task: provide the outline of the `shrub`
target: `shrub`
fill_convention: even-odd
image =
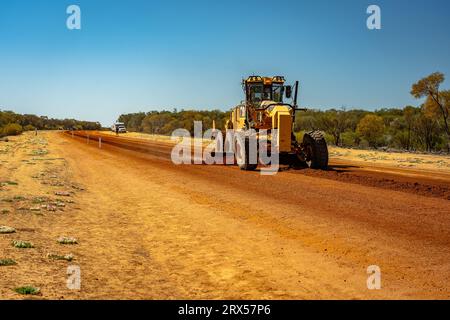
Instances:
[[[21,249],[35,248],[34,247],[34,246],[31,242],[21,241],[14,240],[11,244],[15,247]]]
[[[60,237],[57,241],[58,243],[68,245],[73,245],[78,244],[78,243],[77,239],[70,237]]]
[[[73,254],[62,255],[54,254],[50,254],[50,253],[46,256],[50,259],[55,260],[63,260],[71,262],[74,258]]]
[[[25,286],[23,287],[15,288],[14,291],[20,294],[25,295],[36,295],[40,293],[40,289],[32,286]]]
[[[0,266],[11,266],[16,265],[16,262],[14,260],[7,258],[9,259],[0,259]]]
[[[326,141],[328,145],[335,145],[334,137],[331,134],[324,132],[324,136]]]
[[[11,234],[16,232],[16,230],[14,228],[6,226],[0,226],[0,234]]]
[[[22,129],[25,131],[34,131],[35,129],[36,128],[32,125],[27,125]]]
[[[6,125],[5,125],[1,131],[1,135],[4,136],[9,136],[20,135],[23,131],[23,129],[21,125],[15,123],[11,123]]]
[[[359,137],[356,133],[356,132],[351,131],[347,131],[343,133],[342,132],[341,139],[342,146],[347,147],[351,147],[358,146],[360,141]]]

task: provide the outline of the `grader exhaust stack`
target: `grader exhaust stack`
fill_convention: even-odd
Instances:
[[[294,107],[297,108],[298,106],[297,102],[298,94],[299,81],[296,81],[295,86],[294,102]]]
[[[270,151],[279,153],[281,162],[294,166],[305,166],[316,169],[327,169],[328,163],[328,147],[321,131],[313,131],[305,133],[302,142],[298,142],[294,133],[296,111],[303,111],[307,109],[299,109],[297,102],[298,97],[299,81],[295,83],[292,105],[284,102],[284,98],[291,99],[292,91],[292,86],[285,85],[285,79],[281,76],[267,77],[251,76],[241,82],[246,98],[242,103],[231,110],[229,119],[226,123],[226,130],[234,130],[242,133],[246,140],[243,145],[245,154],[249,153],[249,146],[247,132],[256,132],[258,140],[260,131],[267,132],[266,140]],[[249,163],[249,157],[245,156],[243,161],[238,166],[243,170],[255,170],[258,163]],[[272,135],[276,128],[277,134]],[[276,136],[276,141],[271,140]]]

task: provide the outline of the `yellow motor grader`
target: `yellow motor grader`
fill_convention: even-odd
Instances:
[[[258,149],[262,145],[261,140],[269,151],[278,153],[280,164],[288,164],[292,166],[305,166],[315,169],[327,169],[328,163],[328,148],[322,132],[317,130],[305,133],[302,142],[297,141],[294,130],[296,111],[303,111],[307,109],[299,109],[297,105],[299,83],[297,80],[294,86],[286,85],[284,77],[280,76],[269,77],[251,76],[241,81],[246,99],[231,110],[229,120],[227,120],[225,129],[243,133],[245,137],[245,143],[241,144],[244,148],[244,155],[238,165],[243,170],[256,170],[259,161],[250,161],[249,152],[250,144],[249,140],[250,134],[245,134],[250,131],[256,138]],[[284,97],[294,100],[292,104],[282,102]]]

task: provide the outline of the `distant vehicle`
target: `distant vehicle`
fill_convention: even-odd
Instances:
[[[118,122],[117,122],[111,126],[111,131],[120,133],[126,133],[127,131],[125,126],[124,123]]]

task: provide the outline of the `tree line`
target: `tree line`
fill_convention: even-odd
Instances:
[[[318,129],[324,131],[328,142],[333,145],[349,147],[378,148],[382,147],[396,149],[416,151],[442,151],[449,152],[450,133],[449,128],[450,90],[440,90],[440,85],[446,80],[442,73],[436,72],[422,79],[413,85],[410,94],[418,99],[425,98],[425,102],[417,106],[408,106],[401,108],[385,108],[374,111],[360,110],[333,109],[324,111],[311,109],[305,112],[298,112],[296,118],[294,129],[299,137],[305,131]],[[119,117],[119,122],[124,122],[128,130],[132,131],[166,135],[178,128],[184,128],[193,133],[193,121],[202,121],[204,130],[212,128],[214,119],[217,129],[223,129],[226,121],[229,117],[229,113],[218,110],[206,111],[180,110],[175,109],[171,111],[155,111],[124,114]]]
[[[175,129],[182,128],[188,130],[192,135],[194,132],[194,121],[201,121],[203,126],[203,130],[207,130],[213,128],[213,120],[217,129],[221,129],[225,127],[225,124],[228,117],[227,113],[219,110],[206,111],[188,110],[177,111],[175,108],[173,111],[155,111],[124,114],[119,117],[118,121],[123,122],[129,131],[142,132],[153,134],[170,135]]]
[[[79,130],[98,130],[102,128],[99,122],[80,121],[71,119],[64,119],[62,120],[49,118],[45,116],[39,116],[27,114],[23,115],[15,113],[11,111],[4,111],[0,110],[0,137],[20,134],[24,131],[31,131],[36,129],[41,130],[68,130],[72,129]]]
[[[347,110],[343,108],[323,111],[311,109],[305,112],[297,112],[294,130],[299,137],[306,131],[319,129],[325,132],[327,141],[334,145],[348,147],[379,148],[381,147],[417,151],[450,152],[450,133],[449,122],[450,100],[450,90],[441,90],[440,87],[445,79],[444,73],[436,72],[418,81],[412,85],[410,93],[413,97],[424,100],[419,106],[408,106],[400,108],[386,108],[373,111],[358,109]],[[205,130],[212,128],[214,122],[217,129],[223,129],[230,113],[218,110],[204,111],[175,109],[171,111],[155,111],[124,114],[119,117],[118,121],[123,122],[129,131],[143,132],[153,134],[170,135],[175,129],[184,128],[193,133],[194,121],[201,121]],[[72,129],[79,130],[101,130],[101,124],[97,122],[78,121],[73,119],[58,120],[42,116],[17,114],[12,111],[0,111],[0,136],[19,134],[23,131],[32,130]]]
[[[319,129],[324,131],[328,142],[334,145],[346,147],[379,148],[386,148],[413,151],[448,151],[448,139],[443,128],[443,124],[435,115],[431,115],[425,107],[406,106],[402,109],[398,108],[381,109],[371,112],[363,110],[331,110],[323,111],[311,110],[297,117],[295,127],[299,130],[305,131]]]
[[[326,132],[328,140],[337,146],[360,147],[383,147],[419,151],[443,151],[450,152],[450,132],[449,128],[450,90],[439,90],[445,79],[444,73],[436,72],[420,80],[412,85],[410,94],[417,99],[426,99],[419,107],[407,106],[403,108],[382,109],[372,112],[361,110],[344,110],[312,111],[298,118],[296,122],[296,127],[302,130],[321,129]]]

